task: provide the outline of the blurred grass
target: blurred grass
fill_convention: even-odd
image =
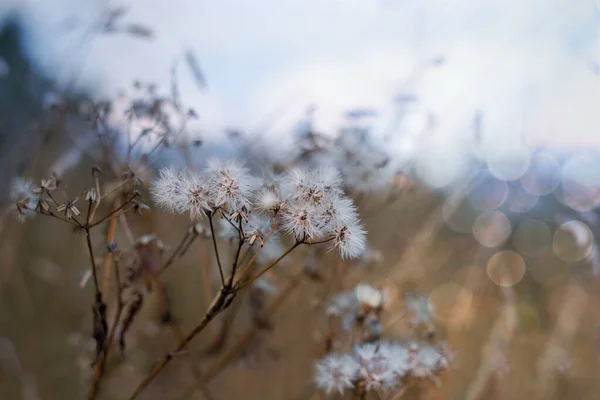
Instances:
[[[30,391],[34,386],[42,399],[75,399],[84,397],[93,354],[90,310],[93,294],[89,284],[81,290],[79,280],[89,265],[81,237],[59,222],[37,218],[23,225],[6,218],[0,237],[0,334],[14,345],[22,367],[22,372],[3,361],[0,376],[0,399],[35,398],[23,396],[23,381]],[[356,282],[363,281],[393,289],[399,296],[414,289],[427,294],[444,284],[453,283],[467,290],[472,300],[449,319],[436,321],[440,336],[447,339],[455,357],[439,388],[408,392],[406,399],[464,399],[485,358],[483,352],[504,306],[501,290],[486,275],[485,264],[495,250],[482,248],[471,236],[453,233],[443,224],[437,211],[441,199],[423,189],[406,195],[391,207],[367,220],[369,241],[384,254],[384,263],[371,270],[352,268],[345,284],[350,289]],[[551,280],[540,282],[528,273],[514,289],[517,326],[508,343],[507,358],[509,368],[503,375],[491,376],[480,399],[596,399],[600,389],[598,380],[597,323],[600,312],[597,283],[582,287],[572,274],[554,274]],[[312,384],[314,361],[323,356],[325,328],[323,309],[316,307],[315,300],[323,294],[325,284],[304,279],[273,318],[274,330],[259,332],[241,357],[229,365],[209,386],[214,399],[319,399]],[[145,297],[144,306],[129,335],[125,358],[120,360],[116,351],[110,359],[100,398],[122,399],[131,392],[155,361],[176,343],[171,331],[160,323],[161,304],[155,291]],[[175,320],[185,332],[193,327],[207,308],[200,267],[202,246],[197,244],[161,278],[171,297]],[[540,379],[537,364],[554,332],[560,307],[565,304],[564,290],[570,283],[586,301],[567,350],[571,355],[571,368],[555,377],[555,389],[549,394],[539,387],[550,384]],[[135,236],[155,232],[167,245],[175,245],[187,225],[187,218],[168,216],[156,211],[145,217],[130,217]],[[180,360],[169,367],[142,397],[146,399],[175,399],[195,381],[186,361]],[[214,329],[196,339],[185,357],[191,357],[205,370],[217,359],[202,352],[210,343]],[[536,260],[527,260],[527,268],[569,268],[550,254]],[[242,313],[235,321],[228,347],[242,334],[250,323],[247,313]],[[82,183],[86,165],[64,178],[64,182]],[[390,339],[406,333],[406,326],[401,323],[392,326],[386,334]],[[102,229],[94,235],[95,248],[104,249]],[[328,258],[319,268],[327,276],[335,265]],[[391,320],[402,313],[400,301],[389,311]],[[280,280],[291,271],[294,266],[280,266]],[[302,262],[300,253],[292,261]]]

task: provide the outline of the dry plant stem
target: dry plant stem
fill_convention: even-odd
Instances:
[[[93,247],[91,241],[90,227],[85,227],[85,232],[88,251],[90,257],[92,269],[92,273],[93,279],[96,295],[101,301],[102,298],[102,294],[99,287],[97,273],[97,268],[93,251]]]
[[[141,393],[160,373],[170,362],[176,354],[180,354],[189,344],[194,337],[205,329],[206,327],[214,318],[217,315],[227,307],[231,298],[232,293],[230,289],[223,287],[221,289],[215,297],[211,305],[199,324],[186,336],[181,340],[176,349],[166,354],[152,369],[146,377],[138,386],[128,400],[132,400],[138,397]]]
[[[135,240],[134,235],[130,227],[127,219],[126,214],[120,214],[118,215],[119,219],[119,222],[130,246],[132,246],[135,244]]]
[[[238,282],[237,286],[237,290],[240,290],[245,287],[253,283],[272,268],[296,248],[304,242],[298,241],[287,250],[277,259],[259,273],[253,277],[242,283]]]
[[[238,244],[230,275],[225,286],[227,290],[231,290],[233,286],[233,282],[237,269],[239,261],[239,257],[244,243],[244,236],[242,228],[242,223],[240,218],[237,229],[238,233]],[[215,349],[217,352],[219,347],[225,343],[225,337],[229,329],[229,326],[233,321],[235,317],[235,312],[239,308],[235,307],[229,311],[229,313],[225,316],[227,317],[224,322],[223,328],[220,335],[221,336],[216,343]]]
[[[107,341],[101,354],[94,367],[94,372],[92,382],[91,382],[88,394],[88,400],[92,400],[96,397],[99,387],[100,382],[104,374],[106,364],[112,343],[114,339],[119,321],[123,310],[122,288],[118,264],[115,268],[115,275],[117,283],[117,309],[109,335]]]
[[[213,243],[215,255],[217,261],[221,282],[222,286],[226,285],[225,284],[225,280],[221,263],[219,255],[218,247],[216,241],[215,233],[212,219],[214,214],[213,215],[210,211],[208,215],[209,219],[209,223],[211,232],[211,236]]]
[[[103,195],[102,198],[105,199],[114,193],[115,193],[131,180],[131,178],[127,178],[120,183],[114,188],[109,192]]]
[[[93,205],[93,207],[89,213],[88,212],[87,224],[89,225],[91,221],[92,221],[98,208],[102,198],[100,188],[100,184],[98,176],[98,173],[95,168],[93,171],[93,175],[94,179],[97,198]],[[91,205],[91,200],[90,203]]]
[[[254,336],[259,329],[257,325],[252,324],[226,353],[210,367],[210,369],[202,376],[202,381],[205,385],[216,378],[224,369],[229,363],[233,361],[246,346]],[[293,291],[298,287],[302,279],[303,271],[292,277],[286,286],[270,304],[265,312],[271,316],[283,305]],[[191,397],[199,387],[197,383],[191,388],[185,391],[183,395],[179,397],[182,400]]]
[[[244,234],[242,228],[242,223],[241,218],[239,222],[238,232],[239,236],[237,249],[236,253],[232,267],[231,272],[226,285],[228,288],[232,288],[234,279],[236,274],[239,260],[240,253],[244,243]]]
[[[161,274],[171,265],[172,265],[186,244],[190,236],[190,232],[188,230],[169,258],[165,263],[158,271],[156,274],[157,276]]]
[[[122,204],[121,205],[99,220],[95,222],[88,225],[90,229],[91,228],[97,226],[115,215],[135,199],[138,195],[139,194],[135,193]]]
[[[239,281],[233,286],[233,281],[235,273],[235,268],[233,268],[227,284],[222,285],[221,288],[213,300],[211,305],[199,324],[180,342],[175,350],[166,354],[152,369],[143,381],[138,386],[129,399],[130,400],[137,398],[142,391],[151,383],[170,362],[176,354],[178,354],[185,350],[194,337],[204,330],[209,323],[220,313],[229,307],[237,292],[247,284],[239,286]],[[300,241],[285,252],[274,262],[253,278],[246,283],[251,283],[270,269],[294,249],[304,242]],[[243,242],[240,241],[235,263],[237,263]]]
[[[201,259],[200,264],[202,276],[203,292],[205,296],[205,301],[207,305],[209,304],[212,299],[213,294],[213,290],[211,274],[210,269],[210,261],[208,255],[208,250],[206,241],[200,241],[200,251]]]
[[[63,222],[73,225],[77,227],[81,227],[81,225],[72,220],[67,219],[55,214],[51,211],[46,212],[42,212],[35,209],[27,208],[26,207],[27,210],[32,211],[39,215],[42,215],[55,218]]]
[[[195,379],[197,381],[201,384],[200,388],[204,396],[210,400],[212,396],[208,392],[207,388],[201,382],[201,375],[200,371],[195,364],[188,354],[184,352],[183,356],[187,362],[190,368],[191,372]],[[172,318],[168,323],[169,326],[177,343],[181,342],[184,338],[184,334],[180,326]],[[152,281],[157,290],[162,302],[163,301],[166,305],[168,302],[167,294],[163,284],[154,277],[153,276]]]
[[[108,290],[108,286],[112,269],[112,257],[113,255],[111,251],[107,251],[104,257],[103,269],[104,273],[104,278],[102,288],[103,293],[106,293]],[[107,245],[114,242],[116,238],[117,219],[113,217],[109,221],[107,232],[107,237],[106,239]]]
[[[241,271],[238,278],[237,279],[238,282],[241,282],[244,277],[250,270],[254,262],[264,247],[265,246],[261,246],[258,250],[253,253],[252,256]],[[275,231],[276,228],[273,228],[269,233],[263,240],[265,244],[272,236]]]

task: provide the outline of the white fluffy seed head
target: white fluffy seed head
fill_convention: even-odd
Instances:
[[[210,160],[207,168],[205,172],[207,176],[207,190],[210,196],[210,200],[214,207],[226,207],[231,214],[236,211],[250,208],[250,199],[256,187],[254,178],[250,175],[248,170],[235,162],[230,162],[226,163],[216,160]]]
[[[285,205],[285,203],[273,190],[267,189],[260,192],[256,199],[256,208],[261,212],[266,214],[270,216],[275,216],[279,214],[279,213]]]
[[[281,225],[282,229],[292,235],[298,240],[308,240],[318,238],[321,234],[321,217],[317,209],[313,206],[303,203],[292,203],[286,208],[281,217]]]
[[[155,202],[160,206],[170,212],[179,212],[186,200],[184,192],[186,184],[185,182],[184,175],[173,168],[169,167],[161,170],[158,178],[152,184],[151,189],[151,193]]]
[[[361,226],[357,223],[353,224],[350,224],[336,228],[333,234],[333,248],[337,248],[340,255],[343,259],[347,259],[360,257],[363,253],[365,249],[365,232]]]
[[[358,224],[358,215],[356,209],[352,200],[346,197],[336,196],[332,196],[322,205],[322,214],[323,222],[329,229],[334,230],[339,227],[352,224]]]
[[[209,194],[206,189],[207,185],[205,177],[201,175],[193,173],[189,173],[182,177],[183,189],[182,199],[179,203],[178,212],[182,213],[189,212],[190,218],[194,220],[200,219],[206,215],[206,212],[211,210],[209,203]]]
[[[318,170],[310,171],[306,171],[299,168],[290,170],[284,185],[284,192],[289,201],[306,203],[316,207],[323,203],[326,199],[328,194],[334,192],[330,189],[329,193],[322,182],[325,178],[319,176]]]
[[[353,388],[358,375],[360,365],[357,362],[353,357],[347,355],[343,356],[329,355],[316,364],[316,371],[315,382],[317,387],[328,393],[335,391],[341,394],[345,391]]]
[[[320,186],[326,193],[338,195],[342,193],[342,178],[337,168],[332,167],[328,166],[329,167],[321,167],[313,171],[314,179],[315,185]]]

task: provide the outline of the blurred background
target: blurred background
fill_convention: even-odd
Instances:
[[[130,134],[122,115],[141,93],[172,98],[191,108],[194,114],[181,129],[184,139],[152,158],[150,168],[127,167],[149,182],[157,168],[174,163],[200,165],[210,156],[237,158],[259,168],[258,160],[282,164],[307,133],[335,139],[347,127],[363,129],[384,145],[392,166],[409,179],[411,188],[392,198],[374,196],[358,201],[378,265],[351,270],[346,286],[365,281],[390,289],[400,300],[408,291],[423,293],[433,320],[455,356],[440,386],[406,394],[407,398],[440,399],[597,399],[599,394],[600,236],[600,91],[599,4],[591,0],[418,0],[189,1],[3,0],[0,4],[0,199],[3,208],[0,229],[0,399],[73,399],[85,397],[94,343],[90,336],[90,287],[79,285],[89,263],[80,238],[58,222],[34,220],[22,225],[5,212],[10,202],[12,181],[21,175],[35,180],[55,174],[73,194],[89,187],[89,169],[98,162],[97,127],[89,116],[90,104],[111,103],[113,129],[120,138]],[[210,386],[215,399],[317,399],[312,383],[314,361],[322,356],[323,320],[309,300],[325,289],[307,280],[279,309],[273,329],[259,331]],[[133,330],[129,353],[107,378],[102,399],[125,399],[156,359],[176,343],[161,322],[161,303],[151,295]],[[165,280],[185,332],[208,306],[195,266],[208,250],[200,246],[191,249]],[[135,220],[131,228],[135,237],[153,232],[173,247],[188,221],[153,211],[151,218]],[[145,398],[180,398],[172,391],[195,381],[185,366],[171,369]],[[141,152],[153,152],[154,140],[140,141]],[[200,354],[198,362],[203,367],[219,357]],[[235,333],[243,336],[246,320],[234,323]],[[381,199],[386,206],[382,212],[368,213]],[[211,342],[209,335],[197,343],[196,351]]]

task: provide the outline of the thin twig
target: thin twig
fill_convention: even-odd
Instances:
[[[139,194],[138,193],[134,193],[133,195],[122,204],[118,207],[105,216],[99,220],[93,223],[89,224],[89,228],[91,228],[97,226],[115,215],[121,210],[134,200]]]
[[[297,242],[282,254],[282,255],[256,275],[253,277],[242,283],[238,282],[237,291],[253,283],[272,268],[291,252],[296,248],[304,242],[298,241]]]
[[[117,283],[117,309],[109,335],[103,350],[94,367],[94,373],[88,395],[88,400],[94,400],[98,391],[100,382],[104,374],[106,364],[112,343],[114,339],[119,321],[123,310],[122,287],[118,265],[115,268],[115,276]]]
[[[107,251],[104,256],[103,267],[104,275],[104,279],[102,287],[103,294],[108,292],[108,286],[112,269],[112,263],[113,251]],[[114,242],[116,237],[117,219],[115,218],[111,218],[108,226],[106,240],[107,246]]]
[[[214,363],[202,377],[202,383],[207,384],[218,376],[224,369],[246,346],[259,329],[256,324],[252,324],[240,337],[236,342],[219,360]],[[287,285],[270,304],[265,312],[271,316],[283,305],[293,291],[293,290],[298,287],[303,275],[302,271],[292,277],[289,281]],[[195,391],[200,387],[198,382],[194,386],[186,390],[183,395],[177,397],[180,399],[186,399],[192,396]]]
[[[224,310],[230,303],[232,292],[224,287],[222,287],[215,297],[211,305],[199,324],[186,336],[181,340],[176,349],[166,354],[152,369],[146,377],[138,386],[128,400],[132,400],[138,397],[141,393],[160,373],[170,362],[176,354],[178,354],[185,350],[193,338],[205,329],[208,324],[214,319],[214,317]]]
[[[209,214],[209,223],[211,232],[211,236],[213,243],[216,258],[218,266],[221,282],[222,286],[225,286],[225,280],[223,271],[219,255],[218,247],[216,241],[215,233],[212,219],[214,214],[210,213]]]
[[[92,269],[92,273],[94,284],[96,294],[101,300],[102,294],[99,287],[97,275],[97,268],[92,245],[91,240],[91,236],[90,229],[91,228],[87,227],[83,229],[85,229],[86,241],[91,262]]]
[[[184,247],[190,236],[190,231],[188,230],[185,235],[172,253],[170,257],[158,271],[156,274],[157,276],[159,275],[167,269],[176,259]]]

